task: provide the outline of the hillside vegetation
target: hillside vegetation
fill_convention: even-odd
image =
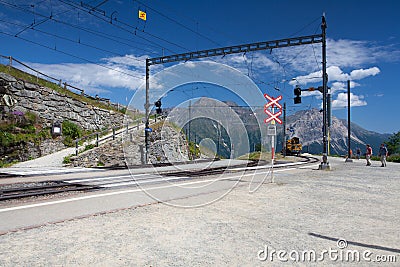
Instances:
[[[126,111],[124,110],[118,110],[111,105],[108,105],[102,102],[97,101],[95,98],[90,98],[81,94],[77,94],[57,84],[35,76],[12,67],[0,64],[0,71],[8,74],[16,78],[30,83],[35,84],[52,89],[60,93],[68,96],[72,98],[89,104],[93,106],[105,109],[117,111],[123,113]]]

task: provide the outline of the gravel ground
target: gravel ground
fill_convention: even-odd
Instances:
[[[75,148],[67,148],[60,151],[35,159],[23,162],[18,163],[11,166],[13,168],[22,168],[20,167],[29,168],[34,168],[41,167],[39,168],[52,167],[62,167],[63,165],[63,161],[64,157],[68,156],[75,153]]]
[[[115,212],[47,225],[38,228],[0,235],[0,266],[271,266],[295,264],[300,266],[321,265],[343,265],[345,260],[335,259],[335,255],[341,255],[349,250],[357,250],[362,256],[365,251],[372,253],[350,265],[373,265],[378,263],[367,262],[367,258],[374,260],[379,256],[385,257],[392,256],[396,257],[397,263],[386,263],[379,266],[399,266],[400,258],[399,210],[400,204],[400,164],[390,164],[385,168],[380,168],[377,162],[373,162],[373,167],[366,167],[364,160],[345,164],[343,159],[329,159],[334,169],[330,172],[306,169],[275,173],[276,184],[266,184],[253,194],[249,193],[247,186],[238,187],[221,200],[205,207],[190,209],[177,208],[159,204],[128,209]],[[319,259],[323,250],[339,251],[330,258],[325,252],[323,261],[318,262],[302,260],[295,262],[288,257],[296,258],[296,253],[315,250]],[[271,250],[281,250],[289,253],[281,256],[288,262],[282,262]],[[341,249],[337,246],[338,239],[346,239],[348,247]],[[268,247],[268,259],[262,260],[265,255]],[[344,240],[339,245],[345,244]]]

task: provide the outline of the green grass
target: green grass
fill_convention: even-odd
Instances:
[[[12,146],[18,144],[22,142],[32,142],[38,144],[45,139],[51,138],[50,128],[42,128],[36,127],[37,119],[36,115],[32,113],[28,112],[24,114],[23,119],[14,120],[4,123],[0,124],[0,145],[4,147]]]
[[[390,155],[387,157],[387,161],[389,162],[393,162],[400,163],[400,155],[398,154],[393,154],[395,155]],[[371,160],[377,161],[380,161],[380,157],[378,156],[373,156],[372,155]]]

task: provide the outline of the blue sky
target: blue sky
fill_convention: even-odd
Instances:
[[[321,15],[325,12],[327,23],[327,58],[329,81],[333,98],[333,115],[346,119],[346,81],[350,78],[352,87],[352,121],[367,129],[383,133],[392,133],[400,130],[397,108],[400,97],[397,78],[400,72],[400,19],[397,13],[400,9],[399,1],[340,1],[262,1],[258,0],[238,1],[196,1],[178,0],[174,1],[156,0],[145,1],[119,0],[89,0],[85,1],[69,0],[0,0],[0,55],[12,56],[45,73],[84,89],[92,95],[96,94],[124,104],[144,85],[145,58],[219,47],[316,34],[320,33]],[[321,93],[303,93],[301,105],[293,105],[293,88],[298,84],[304,88],[321,85],[320,73],[321,67],[321,44],[279,49],[207,59],[237,69],[254,82],[262,92],[277,96],[281,94],[288,106],[289,114],[302,109],[321,108]],[[206,96],[228,101],[231,95],[218,86],[209,88],[187,84],[168,94],[163,105],[174,104],[188,97]],[[152,76],[172,65],[151,67]],[[138,19],[138,8],[147,12],[147,22]],[[195,82],[197,73],[192,73],[192,77]],[[1,63],[6,64],[7,60],[1,59]]]

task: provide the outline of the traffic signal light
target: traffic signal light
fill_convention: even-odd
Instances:
[[[157,114],[161,114],[162,113],[161,104],[162,106],[161,100],[159,100],[154,103],[156,107],[156,112]]]
[[[294,104],[300,104],[301,102],[301,88],[298,86],[296,86],[294,90],[294,94],[295,96],[294,100]]]

